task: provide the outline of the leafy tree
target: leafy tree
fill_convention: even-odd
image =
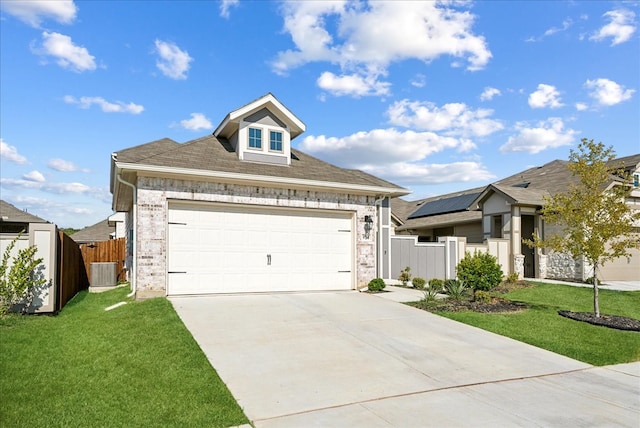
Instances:
[[[533,241],[525,240],[526,244],[571,254],[574,258],[583,257],[593,266],[593,293],[594,313],[596,317],[600,316],[598,293],[598,270],[604,263],[618,257],[630,256],[630,248],[640,248],[640,236],[632,230],[634,222],[640,221],[640,213],[634,213],[624,201],[632,191],[629,174],[621,167],[612,166],[616,154],[612,147],[605,148],[604,144],[583,138],[576,151],[571,150],[568,167],[577,181],[568,185],[567,191],[545,198],[545,204],[542,209],[543,218],[547,224],[556,224],[562,232],[544,238],[534,235]]]

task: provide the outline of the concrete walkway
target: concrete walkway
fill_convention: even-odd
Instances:
[[[627,426],[637,428],[640,420],[640,363],[602,368],[598,368],[522,343],[366,293],[365,292],[277,294],[175,298],[171,300],[179,315],[255,427],[304,427],[321,426],[344,427],[474,426]]]

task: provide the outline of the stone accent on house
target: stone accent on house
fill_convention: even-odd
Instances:
[[[517,274],[519,279],[525,278],[524,277],[524,272],[525,256],[522,254],[515,254],[514,257],[514,273],[516,273]]]
[[[356,255],[356,284],[358,288],[365,287],[376,275],[376,234],[373,230],[367,240],[365,236],[365,216],[373,216],[377,225],[375,197],[341,193],[321,192],[212,182],[194,181],[180,179],[139,176],[137,184],[137,260],[137,298],[166,295],[167,249],[167,220],[168,204],[170,200],[212,202],[261,206],[349,211],[354,212],[356,221],[355,243]]]
[[[539,253],[537,257],[538,257],[538,278],[546,278],[547,276],[547,257],[545,254],[541,254]]]
[[[582,257],[574,259],[570,254],[566,253],[551,252],[547,254],[546,271],[545,278],[562,280],[565,279],[583,282],[584,281],[593,275],[593,267]]]

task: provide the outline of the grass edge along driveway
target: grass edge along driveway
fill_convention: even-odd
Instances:
[[[0,394],[0,420],[3,426],[64,427],[83,426],[207,426],[226,427],[248,423],[247,418],[181,321],[168,300],[161,298],[135,302],[127,299],[128,287],[99,294],[80,293],[56,316],[24,316],[12,315],[0,320]],[[115,303],[128,300],[127,304],[109,311],[103,309]]]
[[[469,312],[435,312],[440,315],[536,346],[596,366],[600,366],[640,361],[640,332],[617,330],[568,319],[558,315],[557,310],[567,310],[579,312],[593,312],[593,289],[586,287],[576,287],[567,285],[540,283],[532,283],[533,287],[518,289],[498,296],[511,300],[528,304],[530,308],[516,313],[492,314]],[[601,314],[619,315],[640,319],[640,291],[627,292],[608,290],[600,288],[600,296]]]

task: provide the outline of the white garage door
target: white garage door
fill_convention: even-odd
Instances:
[[[605,263],[600,269],[600,280],[606,283],[606,281],[640,281],[640,249],[630,249],[631,257],[620,257]]]
[[[352,214],[347,212],[332,212],[221,205],[200,205],[173,203],[169,206],[168,229],[168,279],[167,290],[169,295],[250,292],[323,290],[344,290],[353,288],[353,247]]]

